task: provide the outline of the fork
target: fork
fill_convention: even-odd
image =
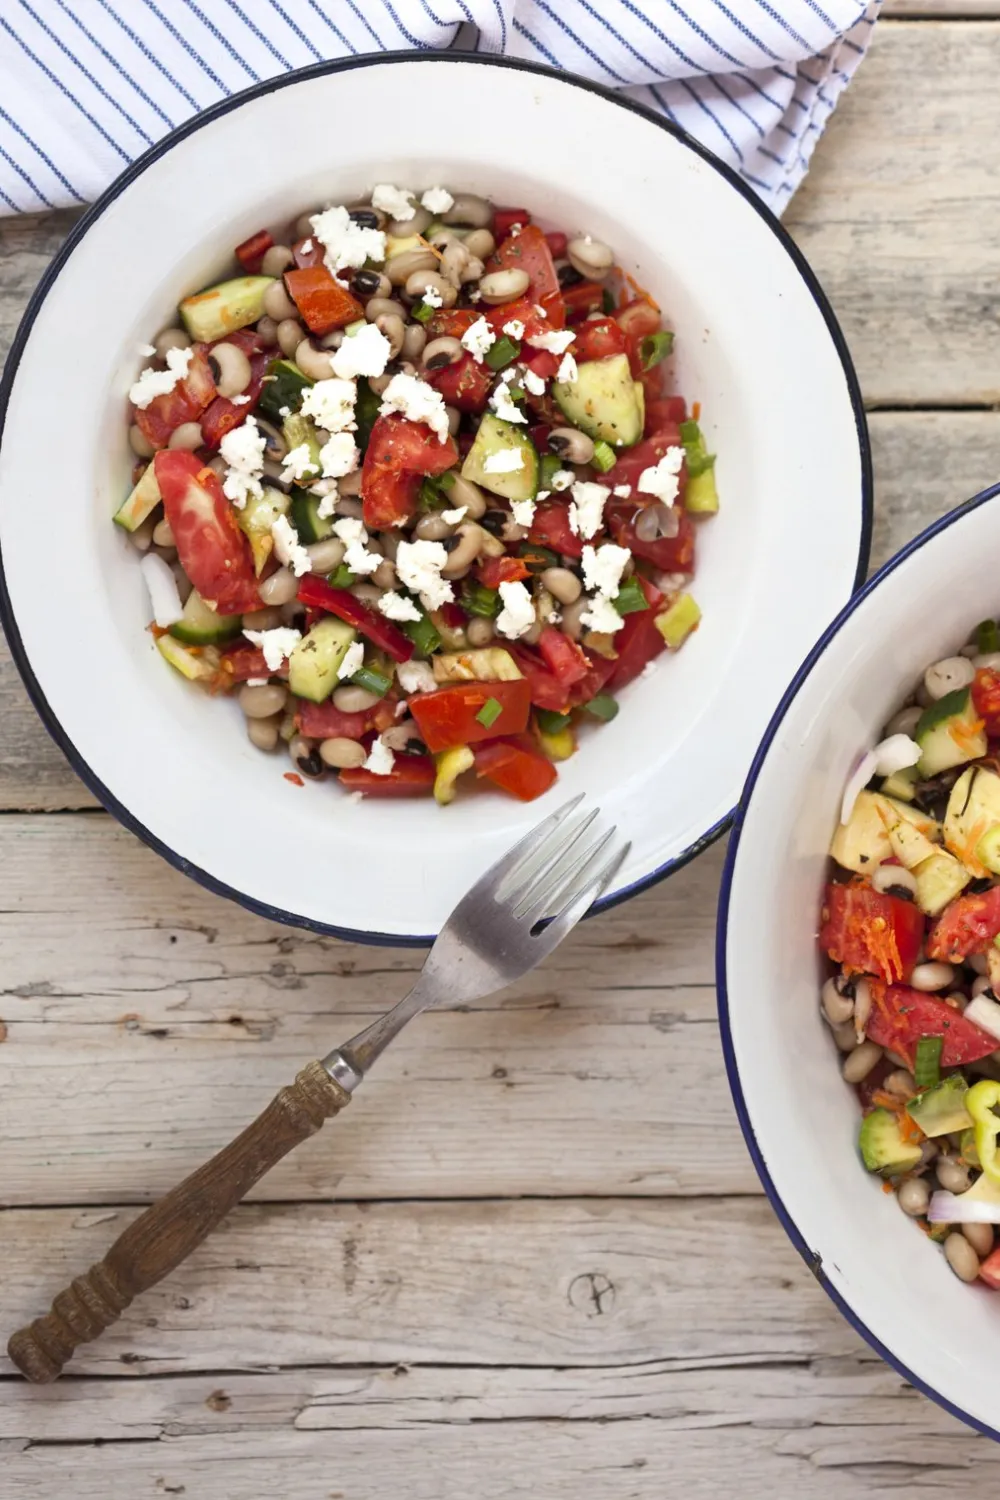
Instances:
[[[571,818],[583,799],[583,793],[544,819],[488,870],[457,905],[433,945],[412,989],[394,1008],[319,1061],[309,1062],[237,1138],[126,1227],[102,1260],[55,1297],[49,1312],[13,1335],[7,1347],[11,1360],[30,1382],[45,1383],[56,1379],[77,1347],[108,1329],[137,1297],[177,1268],[276,1163],[344,1108],[374,1063],[411,1019],[434,1005],[463,1003],[494,993],[531,970],[556,948],[611,883],[631,847],[616,843],[616,830],[587,839],[600,809]]]

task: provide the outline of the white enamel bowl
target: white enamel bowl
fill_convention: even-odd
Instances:
[[[845,609],[815,647],[771,722],[751,773],[732,833],[719,916],[717,964],[723,1043],[740,1120],[764,1187],[793,1242],[851,1322],[912,1383],[994,1437],[1000,1436],[1000,1389],[995,1378],[995,1351],[1000,1342],[1000,1296],[957,1281],[942,1256],[862,1167],[857,1152],[858,1107],[853,1091],[839,1077],[839,1055],[818,1010],[821,965],[815,942],[828,845],[839,815],[842,790],[860,750],[869,746],[929,663],[954,652],[979,620],[1000,613],[1000,486],[993,487],[925,531],[879,573]]]
[[[81,776],[123,822],[190,875],[270,916],[373,941],[426,941],[473,878],[540,815],[579,790],[594,794],[634,842],[609,901],[623,898],[681,864],[726,824],[771,709],[809,645],[845,600],[866,563],[870,508],[869,452],[857,387],[838,329],[814,279],[784,233],[736,177],[656,117],[591,85],[535,67],[446,54],[389,57],[321,67],[258,86],[176,132],[124,175],[80,225],[37,293],[13,347],[0,393],[0,550],[4,582],[3,617],[15,657],[41,715]],[[724,508],[702,531],[696,591],[705,623],[680,654],[625,692],[619,717],[561,769],[557,787],[529,808],[495,794],[471,795],[445,812],[428,800],[351,803],[327,783],[297,788],[282,779],[283,766],[248,745],[236,705],[210,701],[164,667],[144,627],[149,611],[134,553],[109,519],[129,483],[123,405],[144,341],[173,314],[177,299],[227,271],[232,246],[254,230],[327,201],[351,200],[380,180],[423,187],[441,182],[533,209],[544,220],[604,238],[664,306],[678,336],[677,387],[701,402]]]

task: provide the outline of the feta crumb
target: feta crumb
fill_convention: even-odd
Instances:
[[[356,470],[360,460],[360,453],[350,432],[332,434],[319,453],[324,477],[331,478],[340,478]],[[322,517],[324,513],[321,505],[319,513]],[[324,514],[334,513],[332,509]]]
[[[532,524],[536,508],[536,502],[533,498],[511,502],[511,510],[514,521],[518,525],[529,529]]]
[[[368,323],[355,334],[344,341],[331,357],[334,375],[344,380],[354,380],[361,376],[374,377],[383,374],[391,354],[390,342],[374,323]]]
[[[473,303],[477,303],[481,300],[481,290],[477,287],[468,293],[468,300]]]
[[[448,525],[455,525],[459,524],[468,511],[468,506],[463,506],[453,509],[441,511],[441,517]]]
[[[523,468],[523,457],[520,451],[516,449],[508,449],[491,454],[485,459],[483,467],[486,473],[512,473]]]
[[[460,341],[464,349],[469,352],[477,363],[482,363],[486,354],[495,341],[496,336],[492,328],[483,316],[472,324],[461,337]]]
[[[300,252],[304,254],[310,254],[314,247],[312,238],[307,238],[300,244]]]
[[[557,492],[564,491],[574,483],[576,478],[574,471],[566,469],[559,469],[552,476],[550,481],[551,489]]]
[[[403,718],[408,711],[408,705],[404,698],[396,703],[394,710],[394,716],[396,720]]]
[[[548,313],[545,307],[540,304],[534,304],[534,310],[537,315],[542,318],[548,319]]]
[[[564,354],[577,335],[571,330],[553,330],[529,335],[527,341],[529,345],[559,355]]]
[[[282,476],[282,482],[298,481],[309,476],[319,474],[319,469],[313,459],[310,447],[307,443],[303,443],[290,450],[283,459]]]
[[[223,492],[237,509],[244,509],[248,497],[260,497],[263,492],[261,481],[266,443],[265,435],[259,431],[255,418],[250,415],[243,424],[225,434],[220,442],[220,453],[229,468],[223,482]]]
[[[523,582],[502,582],[498,585],[503,607],[496,619],[496,629],[509,639],[515,639],[525,634],[535,624],[535,609],[530,595]]]
[[[443,305],[443,298],[441,294],[431,286],[427,286],[423,288],[422,297],[423,302],[428,306],[434,308],[441,308]]]
[[[596,549],[590,545],[584,545],[582,552],[582,564],[585,588],[589,591],[595,591],[610,598],[614,597],[619,590],[622,572],[631,555],[628,549],[611,543],[606,543]]]
[[[142,371],[138,379],[130,388],[129,400],[137,409],[144,410],[160,395],[168,394],[186,377],[194,352],[192,347],[181,349],[171,349],[167,351],[166,358],[167,369],[163,371],[148,368]]]
[[[291,409],[286,405],[279,408],[279,415],[283,418],[285,418],[291,414]]]
[[[569,507],[569,521],[571,529],[576,535],[588,540],[595,536],[602,528],[604,507],[609,497],[610,491],[606,486],[595,482],[577,481],[572,485],[572,500]]]
[[[392,750],[384,741],[380,734],[373,742],[368,757],[363,763],[363,768],[377,775],[388,776],[392,771],[395,757]]]
[[[399,373],[393,376],[383,395],[380,410],[381,415],[399,412],[410,421],[426,423],[443,443],[449,439],[449,426],[447,409],[440,393],[418,377],[403,373]]]
[[[425,191],[421,199],[421,205],[435,216],[445,213],[453,206],[454,198],[446,188],[437,185]]]
[[[514,319],[503,325],[503,332],[508,335],[514,340],[519,341],[523,339],[525,330],[523,322],[517,319]]]
[[[255,677],[246,679],[246,686],[267,686],[270,680],[269,677]]]
[[[496,387],[489,399],[489,403],[497,417],[512,423],[526,423],[527,418],[510,396],[509,386],[502,380]]]
[[[521,375],[522,384],[530,394],[540,396],[544,394],[546,387],[544,379],[531,369],[524,368]]]
[[[411,600],[395,591],[388,591],[381,596],[378,602],[378,609],[388,619],[401,622],[418,621],[422,618],[421,612]]]
[[[363,666],[364,654],[364,643],[356,639],[348,648],[338,668],[337,674],[338,680],[344,680],[351,677]]]
[[[361,520],[353,517],[343,517],[334,523],[333,532],[346,546],[344,561],[350,570],[360,576],[366,576],[376,571],[383,560],[382,556],[368,551],[366,545],[369,539],[367,530]]]
[[[251,399],[248,395],[240,394],[230,398],[231,404],[239,406],[243,405],[250,404]]]
[[[310,222],[316,238],[324,246],[326,266],[334,273],[345,267],[362,267],[368,259],[378,262],[384,261],[386,236],[382,231],[361,226],[351,219],[347,207],[336,205],[312,216]]]
[[[581,623],[593,631],[603,634],[612,634],[624,626],[624,619],[618,612],[608,596],[599,593],[590,598],[587,610],[581,613],[580,618]]]
[[[426,661],[411,660],[397,665],[396,670],[396,678],[405,693],[410,694],[435,691],[438,686],[431,667]]]
[[[152,358],[156,356],[157,352],[155,346],[151,344],[140,344],[138,347],[138,352],[141,357]]]
[[[301,631],[290,627],[280,626],[272,629],[259,631],[243,630],[246,638],[262,650],[266,664],[272,673],[278,673],[284,660],[290,656],[295,647],[302,638]]]
[[[414,217],[416,210],[413,201],[414,193],[406,189],[400,189],[390,184],[378,184],[372,189],[371,202],[374,208],[389,215],[390,219],[406,221]]]
[[[578,365],[572,354],[567,352],[563,357],[557,372],[556,379],[562,383],[576,382],[578,376]]]
[[[685,450],[681,447],[670,447],[656,465],[649,467],[642,472],[637,483],[638,491],[656,496],[662,503],[670,505],[677,496],[679,489],[679,473],[685,458]]]
[[[615,497],[628,499],[632,492],[632,486],[629,484],[621,484],[613,487],[612,493]]]
[[[291,568],[295,576],[300,577],[311,571],[311,561],[305,547],[300,543],[297,533],[285,515],[278,515],[272,523],[271,530],[275,554],[281,563]]]
[[[520,235],[523,226],[517,222],[512,224],[509,232],[511,237],[515,238]]]
[[[413,542],[399,541],[395,565],[401,583],[412,592],[419,594],[424,607],[429,610],[435,610],[454,599],[454,591],[450,581],[440,578],[441,570],[447,565],[448,554],[444,546],[439,542],[421,539]]]
[[[356,790],[348,794],[347,799],[348,800],[353,803],[361,803],[364,799],[364,795],[360,790]]]
[[[314,418],[317,426],[331,433],[356,430],[355,406],[357,391],[354,379],[342,378],[326,378],[305,389],[302,396],[301,415]]]
[[[659,663],[655,660],[651,660],[643,667],[640,675],[643,677],[648,677],[654,674],[657,670]]]

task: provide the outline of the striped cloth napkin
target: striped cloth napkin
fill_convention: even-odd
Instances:
[[[684,128],[739,172],[778,213],[805,174],[816,140],[867,48],[881,0],[500,0],[0,0],[0,214],[78,205],[93,200],[129,162],[194,113],[265,78],[322,60],[385,50],[445,48],[468,39],[475,50],[548,63],[621,90]]]

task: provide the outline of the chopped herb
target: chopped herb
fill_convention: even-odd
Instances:
[[[571,718],[570,714],[561,714],[554,711],[536,708],[534,712],[537,725],[542,733],[548,735],[553,735],[561,733],[570,726]]]
[[[617,463],[617,456],[613,448],[605,440],[601,439],[594,443],[594,450],[591,462],[594,468],[603,473],[608,472]]]
[[[333,588],[342,589],[349,589],[357,580],[357,575],[343,562],[329,574],[327,580]]]
[[[654,334],[646,336],[641,340],[639,348],[639,358],[643,371],[649,371],[666,358],[672,351],[674,336],[672,332],[667,330],[662,330]]]
[[[500,716],[503,710],[499,701],[490,696],[476,715],[476,720],[486,728],[491,727]]]
[[[417,651],[428,657],[441,646],[441,637],[433,623],[426,614],[422,614],[421,620],[415,621],[405,621],[401,623],[402,630],[414,644]]]
[[[584,710],[602,722],[608,722],[615,718],[619,710],[619,705],[613,697],[607,694],[599,694],[583,705]]]
[[[543,454],[540,460],[539,483],[539,490],[551,490],[553,476],[565,465],[557,454]]]
[[[391,678],[384,675],[380,672],[368,667],[363,667],[351,676],[350,681],[353,685],[359,687],[380,697],[384,697],[391,685]]]
[[[694,478],[715,465],[715,455],[709,455],[699,424],[692,419],[680,424],[679,433],[685,450],[687,467],[689,478]]]
[[[431,476],[425,476],[422,480],[419,491],[419,507],[421,511],[430,512],[445,508],[448,502],[436,478]]]
[[[975,629],[975,639],[979,654],[991,654],[1000,652],[1000,630],[994,620],[987,620],[982,622]]]
[[[940,1080],[940,1065],[944,1039],[940,1036],[922,1037],[915,1046],[914,1077],[918,1091],[936,1086]]]
[[[612,601],[617,612],[622,616],[647,609],[649,606],[637,577],[634,575],[625,581]]]
[[[362,452],[366,450],[372,429],[380,413],[381,397],[372,391],[366,378],[361,377],[357,382],[357,394],[355,406],[355,418],[357,423],[356,442]]]
[[[560,565],[559,555],[553,551],[541,545],[529,541],[522,544],[519,550],[519,555],[531,573],[540,573],[551,567]]]
[[[468,613],[489,619],[494,618],[500,611],[500,597],[498,591],[467,577],[463,582],[461,604]]]
[[[495,371],[501,370],[517,359],[521,350],[521,343],[504,334],[495,341],[485,355],[485,362],[489,368]]]
[[[411,315],[421,323],[426,325],[434,315],[435,309],[426,302],[421,300],[411,308]]]

